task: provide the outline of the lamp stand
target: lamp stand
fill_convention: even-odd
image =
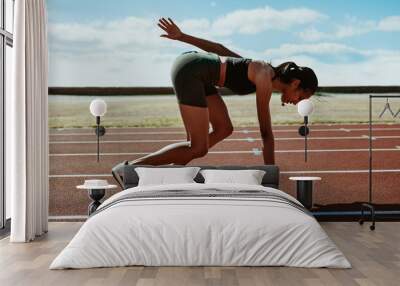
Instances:
[[[99,162],[99,157],[100,149],[99,142],[100,136],[102,136],[104,135],[106,131],[104,127],[102,126],[100,126],[100,116],[96,116],[96,126],[95,133],[97,136],[97,162]]]
[[[96,128],[97,142],[97,162],[99,162],[99,141],[100,133],[99,135],[100,125],[100,116],[96,116],[96,126],[97,124]]]
[[[307,128],[308,120],[308,116],[305,116],[304,119],[304,124],[306,132],[305,133],[305,162],[307,162],[307,133],[308,135]]]

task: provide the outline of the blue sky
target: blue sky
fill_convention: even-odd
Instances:
[[[308,65],[316,71],[322,85],[337,85],[400,84],[400,78],[397,71],[400,58],[400,3],[394,0],[384,1],[384,5],[379,1],[286,1],[162,1],[48,0],[47,4],[49,23],[50,61],[50,85],[65,86],[167,86],[171,85],[169,73],[173,60],[180,52],[197,48],[158,37],[162,32],[156,25],[157,20],[161,15],[173,18],[184,32],[222,43],[245,57],[271,61],[274,65],[286,60],[293,60],[302,65]]]

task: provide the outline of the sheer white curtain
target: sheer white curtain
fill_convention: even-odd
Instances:
[[[49,171],[48,154],[48,86],[47,78],[48,74],[47,27],[47,20],[45,0],[17,0],[15,4],[14,60],[13,83],[13,91],[10,98],[6,98],[9,102],[9,108],[6,114],[6,165],[7,169],[6,178],[10,182],[6,185],[11,188],[11,231],[10,242],[28,242],[48,231],[48,175]]]

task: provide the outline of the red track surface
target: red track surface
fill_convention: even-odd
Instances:
[[[281,169],[280,189],[295,196],[295,184],[287,178],[291,176],[312,175],[323,177],[321,182],[315,182],[314,203],[323,204],[349,203],[368,199],[368,125],[312,125],[308,145],[309,150],[307,163],[304,162],[304,138],[298,135],[296,127],[274,126],[276,158],[276,163]],[[100,147],[102,155],[99,164],[96,160],[96,139],[93,129],[50,130],[50,215],[85,215],[89,199],[85,191],[75,188],[87,178],[105,178],[111,183],[116,183],[111,175],[111,168],[121,161],[134,159],[174,142],[185,140],[184,130],[179,128],[109,128],[102,138]],[[373,165],[376,172],[373,176],[373,201],[377,203],[400,204],[400,124],[394,125],[374,125],[373,139]],[[190,165],[258,165],[263,164],[258,128],[237,128],[232,136],[213,147],[205,157],[192,161]],[[108,196],[120,190],[109,191]]]

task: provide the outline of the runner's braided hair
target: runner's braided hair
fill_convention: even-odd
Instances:
[[[293,62],[285,62],[275,67],[273,67],[275,74],[272,80],[278,79],[284,83],[291,83],[295,79],[299,79],[300,81],[299,87],[306,91],[310,91],[313,94],[316,90],[318,86],[318,80],[316,75],[312,69],[307,67],[300,67]]]

